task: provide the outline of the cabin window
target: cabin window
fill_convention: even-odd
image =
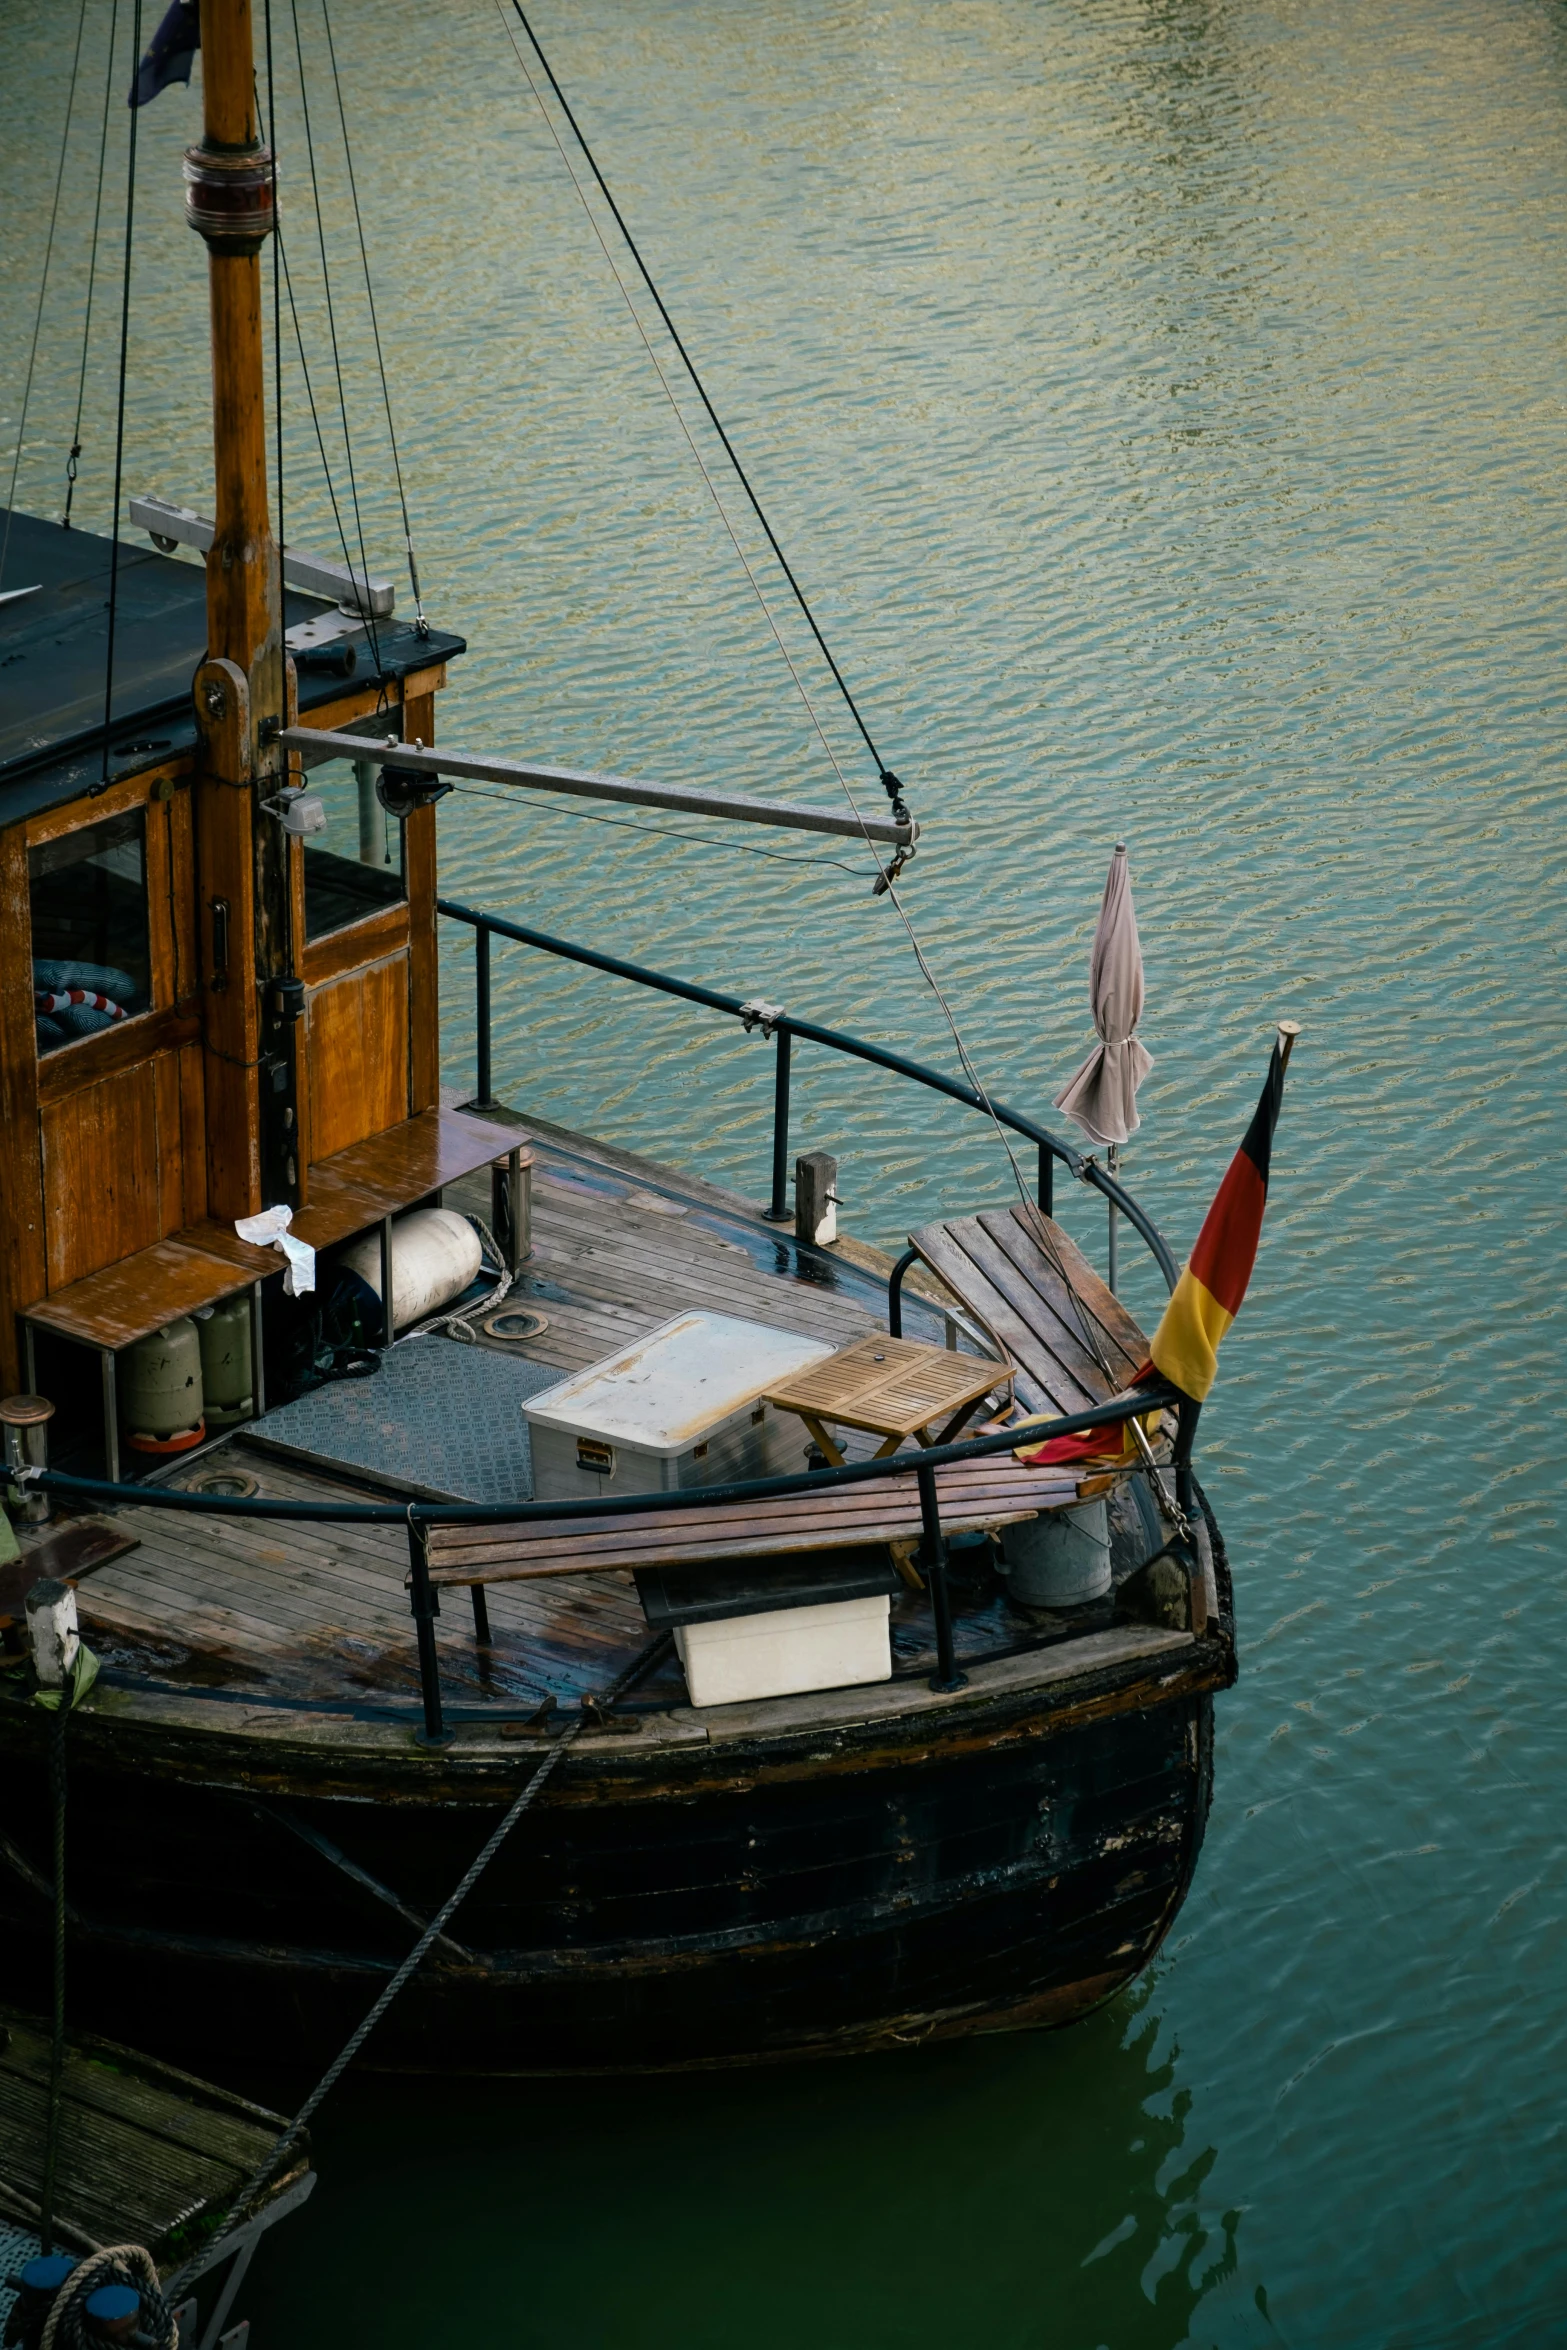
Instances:
[[[72,831],[28,850],[36,1047],[44,1055],[112,1027],[151,1008],[145,812],[138,810]]]
[[[327,817],[326,829],[306,836],[304,861],[306,937],[310,942],[406,900],[401,825],[384,811],[374,791],[378,770],[368,762],[332,761],[309,771],[305,788],[321,801]]]

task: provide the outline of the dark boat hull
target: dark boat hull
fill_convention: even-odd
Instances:
[[[633,2070],[774,2060],[1072,2019],[1108,1996],[1150,1962],[1190,1883],[1210,1802],[1213,1688],[1230,1679],[1227,1649],[1191,1641],[1159,1676],[1129,1675],[851,1726],[633,1753],[644,1738],[585,1738],[538,1808],[526,1814],[450,1927],[459,1950],[438,1949],[386,2017],[363,2061],[390,2069],[505,2073]],[[316,2064],[335,2052],[477,1851],[526,1772],[522,1755],[434,1758],[407,1739],[355,1755],[304,1723],[305,1745],[194,1728],[85,1715],[72,1724],[69,1860],[71,2009],[80,2021],[195,2059],[207,2051]],[[47,1976],[48,1797],[39,1715],[13,1704],[1,1708],[12,1854],[0,1888],[11,1990],[38,1999]]]

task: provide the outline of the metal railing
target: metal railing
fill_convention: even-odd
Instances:
[[[1020,1433],[1014,1428],[909,1452],[769,1478],[594,1499],[493,1503],[379,1503],[317,1502],[186,1492],[168,1487],[88,1479],[6,1461],[0,1464],[0,1481],[24,1493],[61,1494],[91,1501],[195,1514],[281,1521],[405,1527],[409,1552],[408,1585],[417,1646],[423,1718],[422,1744],[448,1745],[434,1628],[439,1604],[428,1561],[428,1532],[436,1526],[559,1523],[781,1498],[914,1473],[919,1493],[922,1531],[916,1561],[930,1598],[936,1657],[930,1688],[947,1694],[962,1689],[967,1678],[957,1667],[936,1469],[1015,1450]],[[1190,1458],[1200,1406],[1160,1378],[1128,1394],[1029,1428],[1028,1444],[1115,1425],[1130,1416],[1174,1406],[1179,1422],[1173,1453],[1177,1508],[1193,1523],[1200,1509]],[[1189,1563],[1195,1633],[1207,1628],[1197,1609],[1203,1574],[1194,1541]],[[469,1579],[453,1571],[448,1580],[459,1586]]]
[[[734,997],[442,898],[436,901],[441,915],[471,927],[475,932],[476,1106],[493,1105],[491,938],[497,936],[740,1020],[748,1032],[758,1026],[775,1040],[771,1197],[765,1214],[770,1221],[786,1222],[792,1047],[795,1038],[871,1064],[990,1116],[1037,1147],[1037,1201],[1044,1214],[1054,1214],[1053,1165],[1057,1160],[1077,1179],[1091,1186],[1139,1233],[1172,1290],[1178,1271],[1158,1226],[1105,1168],[1028,1117],[946,1075],[867,1040],[791,1014],[779,1006]]]
[[[449,1744],[434,1630],[439,1601],[428,1558],[428,1534],[434,1526],[571,1522],[781,1498],[913,1473],[918,1488],[922,1531],[917,1557],[930,1600],[936,1659],[931,1688],[949,1693],[965,1686],[956,1659],[936,1470],[1016,1449],[1016,1428],[885,1457],[822,1467],[794,1475],[599,1499],[512,1502],[497,1504],[413,1502],[379,1503],[312,1502],[183,1492],[169,1487],[75,1477],[10,1461],[0,1464],[0,1483],[102,1503],[231,1517],[405,1527],[409,1550],[408,1585],[417,1643],[425,1744]],[[1140,1234],[1172,1288],[1177,1271],[1159,1229],[1112,1175],[1032,1120],[907,1057],[760,1002],[748,1002],[442,899],[438,911],[476,933],[477,1104],[492,1103],[491,1014],[491,940],[495,935],[704,1007],[771,1034],[776,1043],[770,1220],[786,1221],[791,1054],[795,1038],[879,1067],[995,1119],[1037,1146],[1039,1207],[1052,1214],[1054,1161],[1099,1192]],[[1182,1540],[1202,1510],[1191,1466],[1199,1405],[1158,1377],[1116,1399],[1030,1427],[1029,1444],[1106,1427],[1164,1407],[1176,1410],[1174,1521]],[[896,1267],[888,1296],[892,1330],[901,1327],[901,1283],[913,1252]],[[1201,1633],[1202,1570],[1191,1541],[1192,1629]],[[483,1640],[487,1622],[480,1583],[472,1585],[476,1629]]]

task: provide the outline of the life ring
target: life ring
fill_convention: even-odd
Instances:
[[[126,1009],[105,995],[79,987],[62,991],[36,990],[34,998],[35,1012],[48,1015],[76,1006],[81,1006],[104,1012],[115,1022],[127,1017]]]

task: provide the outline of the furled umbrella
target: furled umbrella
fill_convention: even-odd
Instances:
[[[1119,1149],[1139,1128],[1136,1091],[1154,1062],[1135,1032],[1143,1010],[1144,976],[1125,842],[1117,842],[1110,864],[1090,957],[1090,1007],[1100,1041],[1054,1101],[1093,1141],[1109,1145],[1111,1169],[1118,1165]],[[1116,1220],[1113,1205],[1110,1211],[1110,1285],[1116,1281]]]

